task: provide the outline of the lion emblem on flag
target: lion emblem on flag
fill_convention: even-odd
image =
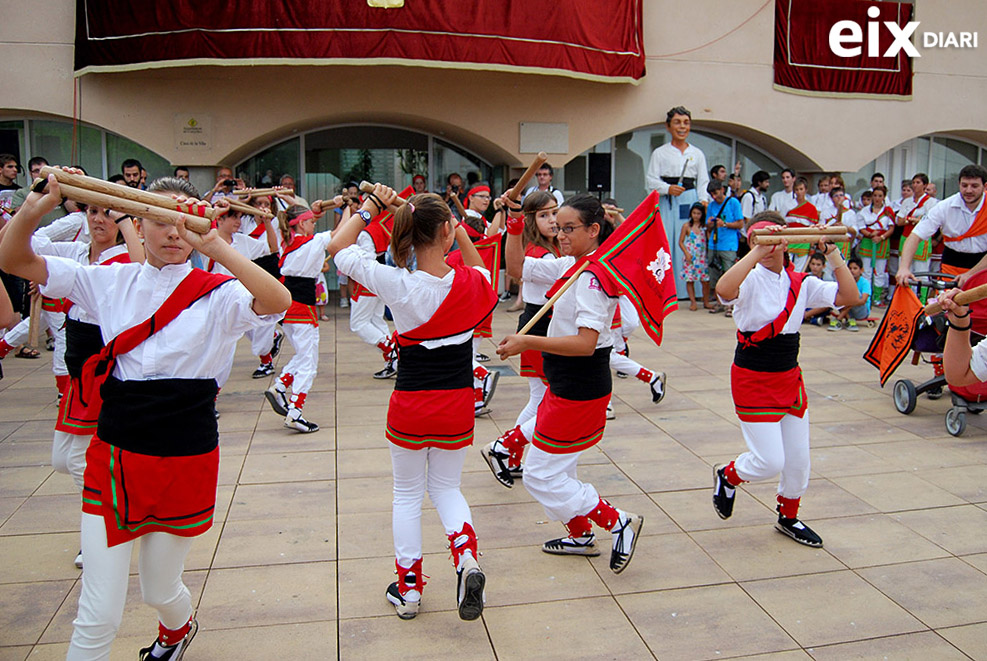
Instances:
[[[671,265],[671,257],[663,247],[658,249],[655,258],[647,267],[659,284],[663,282],[666,274],[670,269]]]

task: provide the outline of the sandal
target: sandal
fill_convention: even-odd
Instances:
[[[716,314],[724,311],[724,307],[720,305],[716,305],[708,309],[708,313],[712,314]]]
[[[29,345],[25,344],[20,347],[14,356],[18,358],[23,358],[36,359],[40,357],[40,352]]]
[[[732,318],[732,310],[731,308],[727,308],[725,311],[725,317],[730,318]]]

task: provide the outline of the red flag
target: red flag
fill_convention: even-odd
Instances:
[[[625,295],[635,307],[645,330],[654,342],[660,346],[662,339],[662,327],[664,316],[678,308],[672,261],[668,242],[658,208],[659,194],[654,190],[588,259],[591,263],[587,269],[596,275],[605,292],[612,297]],[[546,294],[550,297],[570,274],[580,267],[584,260],[579,260],[565,277]]]
[[[501,234],[486,236],[475,241],[474,245],[483,261],[484,267],[490,271],[492,288],[496,293],[499,283],[499,273],[501,262]],[[458,249],[449,253],[446,260],[450,266],[464,263],[462,258],[461,251]]]
[[[923,307],[911,288],[899,286],[895,290],[891,303],[868,348],[863,357],[866,361],[879,369],[881,386],[885,384],[910,351],[920,318],[924,313]]]

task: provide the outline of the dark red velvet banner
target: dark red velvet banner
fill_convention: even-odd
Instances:
[[[298,0],[202,3],[189,0],[77,0],[76,73],[193,65],[324,64],[398,64],[466,69],[504,70],[561,75],[615,82],[635,81],[645,75],[641,0],[554,0],[548,3],[525,0],[474,0],[466,4],[441,0],[406,0],[404,7],[390,9],[372,8],[363,0],[312,2]]]
[[[891,22],[903,30],[912,17],[912,4],[858,0],[776,0],[775,46],[774,53],[774,82],[777,89],[799,93],[833,96],[885,96],[910,97],[912,89],[912,59],[897,45],[895,36],[884,22]],[[872,7],[880,13],[875,19],[867,15]],[[834,52],[831,42],[831,33],[839,39]],[[836,26],[840,21],[852,21],[856,26],[846,23]],[[856,56],[848,53],[858,49]]]

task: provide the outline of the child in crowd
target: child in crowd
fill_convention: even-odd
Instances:
[[[820,252],[815,252],[810,257],[808,264],[809,271],[807,276],[825,280],[825,258]],[[804,321],[812,324],[818,326],[824,325],[828,321],[829,307],[822,307],[807,309],[804,314]]]
[[[870,299],[872,290],[870,281],[865,278],[861,277],[863,272],[862,261],[857,257],[851,257],[846,263],[856,283],[860,299],[858,304],[851,306],[845,306],[838,311],[834,311],[834,317],[830,322],[829,331],[836,331],[844,328],[855,333],[859,330],[857,322],[868,319],[871,304]]]
[[[703,307],[708,309],[714,307],[709,298],[709,278],[706,259],[705,207],[699,203],[694,203],[690,209],[690,217],[689,222],[683,225],[679,238],[679,245],[683,253],[683,274],[690,303],[690,310],[694,311],[698,309],[695,291],[695,283],[700,281]]]

